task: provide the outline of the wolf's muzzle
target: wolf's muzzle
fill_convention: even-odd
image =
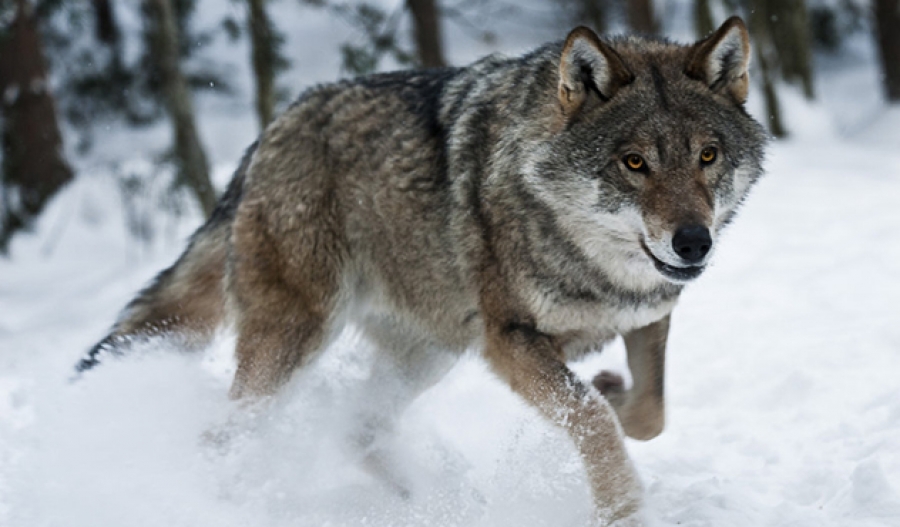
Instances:
[[[682,283],[690,281],[700,276],[705,269],[704,265],[682,267],[678,267],[667,264],[653,257],[654,263],[657,270],[668,279],[674,282]]]
[[[655,268],[666,278],[672,282],[681,283],[686,283],[698,277],[705,269],[705,265],[698,265],[676,266],[665,262],[655,256],[643,240],[641,246],[645,253],[653,263]]]
[[[709,231],[706,227],[699,225],[692,225],[690,226],[680,227],[675,233],[672,239],[672,246],[676,254],[688,265],[695,265],[701,263],[710,251],[712,246],[712,240]]]

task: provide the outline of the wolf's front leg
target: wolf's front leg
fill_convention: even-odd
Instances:
[[[621,376],[604,370],[594,378],[593,383],[612,405],[616,411],[623,429],[628,436],[640,440],[648,440],[657,436],[662,432],[665,422],[664,391],[664,373],[666,344],[669,328],[669,315],[658,321],[624,335],[628,358],[628,364],[634,381],[632,389],[625,390]]]
[[[562,360],[562,351],[550,336],[540,333],[531,326],[505,321],[497,324],[488,323],[485,355],[494,371],[510,384],[512,389],[540,411],[545,417],[566,430],[575,443],[585,465],[594,500],[597,525],[605,527],[610,526],[637,527],[641,525],[640,512],[642,489],[635,471],[628,457],[613,409],[598,393],[577,379]]]

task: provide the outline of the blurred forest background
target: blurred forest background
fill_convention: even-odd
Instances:
[[[447,27],[489,47],[504,36],[497,31],[498,21],[517,21],[527,34],[529,26],[555,30],[560,39],[574,25],[587,25],[602,33],[632,32],[702,38],[731,14],[742,15],[754,37],[753,81],[763,96],[768,127],[773,137],[787,137],[791,128],[781,107],[783,90],[793,90],[815,101],[817,65],[830,55],[839,54],[850,39],[866,35],[879,52],[884,102],[900,105],[900,0],[532,0],[522,3],[511,0],[405,0],[368,2],[344,0],[220,0],[226,6],[212,14],[200,10],[210,3],[196,0],[81,0],[0,0],[0,132],[3,136],[0,163],[0,254],[7,252],[12,237],[32,225],[53,195],[88,168],[112,173],[126,206],[128,229],[138,240],[154,237],[154,224],[148,217],[196,206],[208,215],[215,204],[216,192],[206,143],[198,128],[200,92],[214,92],[223,98],[236,97],[242,86],[251,86],[255,100],[256,132],[306,86],[287,86],[287,71],[313,66],[293,63],[285,49],[292,18],[314,16],[337,20],[350,36],[339,47],[342,76],[354,76],[387,69],[457,65],[447,58]],[[129,141],[127,151],[106,147],[113,135],[151,128],[167,128],[170,147],[161,149],[138,139]],[[245,42],[249,53],[239,57],[210,51],[224,48],[211,42]],[[693,35],[676,32],[675,12],[691,22]],[[78,162],[100,150],[110,152],[88,164]],[[129,162],[138,153],[150,163]]]

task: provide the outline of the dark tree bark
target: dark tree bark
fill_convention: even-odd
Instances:
[[[110,74],[113,78],[121,78],[125,71],[125,66],[123,63],[123,49],[120,29],[115,16],[115,12],[111,0],[93,0],[95,27],[95,38],[109,49],[111,53],[111,58],[109,66],[111,71]],[[122,101],[128,96],[116,94]]]
[[[788,132],[784,125],[781,112],[779,100],[777,94],[772,78],[772,72],[764,53],[757,53],[758,61],[760,64],[760,71],[762,78],[763,92],[766,110],[767,123],[770,133],[777,138],[783,138],[787,136]]]
[[[97,40],[111,46],[117,45],[120,39],[120,34],[118,26],[116,22],[112,5],[110,0],[93,0],[94,13],[95,17],[95,32]]]
[[[875,21],[877,29],[877,36],[882,66],[885,91],[889,101],[893,103],[900,103],[900,0],[875,0]]]
[[[592,28],[599,34],[603,34],[607,31],[611,14],[613,13],[619,0],[556,0],[560,10],[563,14],[562,17],[565,22],[574,26],[587,26]]]
[[[695,0],[694,7],[694,14],[695,30],[696,34],[699,39],[705,38],[711,34],[715,29],[715,23],[710,6],[709,0]]]
[[[427,68],[438,67],[443,67],[447,65],[443,52],[443,46],[440,21],[440,14],[436,4],[436,0],[407,0],[407,6],[412,15],[413,23],[414,39],[416,43],[417,53],[420,65]]]
[[[787,136],[788,132],[783,123],[780,106],[774,82],[772,78],[773,74],[770,56],[775,50],[769,33],[770,29],[768,22],[769,12],[760,5],[751,12],[749,27],[754,44],[756,61],[759,65],[759,72],[761,79],[765,104],[767,121],[769,131],[774,137],[783,138]]]
[[[656,34],[659,30],[658,22],[655,16],[653,5],[653,0],[628,0],[627,13],[629,25],[633,31],[643,34],[651,35]]]
[[[40,213],[47,201],[74,176],[64,157],[62,139],[56,116],[54,100],[47,83],[47,65],[43,56],[41,39],[31,5],[25,0],[16,0],[16,16],[5,35],[0,38],[0,121],[2,125],[3,162],[0,171],[0,252],[6,252],[10,238],[17,231],[28,226]]]
[[[252,60],[254,70],[256,87],[256,107],[260,128],[264,129],[273,117],[275,101],[275,89],[274,85],[275,73],[275,53],[274,30],[265,8],[265,0],[248,0],[249,16],[249,26],[251,38]]]
[[[768,32],[777,52],[778,61],[784,78],[788,81],[800,85],[806,98],[813,99],[814,95],[811,46],[812,41],[807,8],[805,0],[764,0],[767,16],[766,21],[769,28]]]
[[[610,6],[608,0],[576,0],[573,7],[575,8],[576,14],[574,18],[577,24],[581,25],[586,24],[590,26],[597,32],[602,34],[607,30],[609,10]],[[564,8],[569,7],[564,4]]]
[[[148,23],[153,24],[152,52],[156,55],[160,68],[161,79],[166,109],[173,127],[175,157],[180,179],[192,190],[206,215],[211,214],[216,202],[215,192],[210,180],[207,159],[199,138],[194,118],[192,98],[179,64],[178,26],[170,0],[145,0],[147,3]]]

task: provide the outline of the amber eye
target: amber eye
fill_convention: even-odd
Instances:
[[[716,159],[717,155],[717,149],[714,147],[706,147],[701,151],[700,158],[701,162],[706,165],[711,164]]]
[[[645,162],[642,157],[636,154],[630,154],[625,157],[624,161],[626,165],[630,170],[635,171],[640,171],[645,170]]]

